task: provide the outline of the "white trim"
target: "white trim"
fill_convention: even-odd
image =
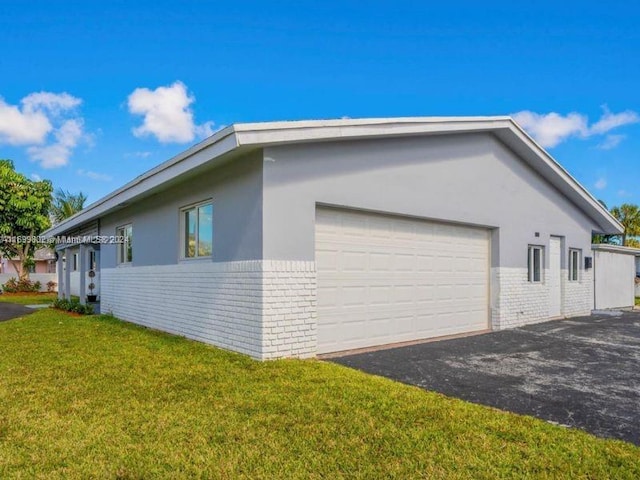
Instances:
[[[43,235],[52,236],[60,234],[162,189],[164,184],[202,165],[220,163],[234,151],[283,144],[338,140],[472,132],[491,132],[570,198],[606,233],[623,233],[623,227],[589,192],[509,117],[497,116],[493,117],[419,117],[325,120],[236,124],[221,130],[202,142],[145,173],[66,220],[46,231]]]
[[[582,254],[582,250],[577,248],[568,248],[568,282],[579,282],[581,278],[581,270]],[[577,277],[573,278],[573,269],[574,265],[573,254],[577,254],[576,267],[576,276]]]
[[[535,245],[529,244],[527,254],[528,254],[527,271],[527,276],[528,282],[535,284],[540,284],[544,283],[545,257],[544,246],[540,245]],[[538,260],[539,262],[538,270],[539,276],[539,280],[535,280],[535,260],[534,251],[539,250],[540,252]]]
[[[599,251],[605,251],[614,253],[627,254],[637,256],[635,257],[640,257],[640,248],[629,247],[625,246],[605,244],[592,244],[592,250]]]
[[[131,244],[131,260],[126,261],[121,258],[121,251],[122,245],[126,245],[126,241],[125,243],[118,243],[116,251],[116,264],[123,267],[132,265],[133,253],[133,249]],[[131,237],[133,237],[133,222],[130,222],[117,226],[115,230],[116,234],[115,235],[116,237],[120,236],[119,231],[122,230],[123,232],[122,236],[126,238],[125,231],[127,227],[131,227]]]
[[[179,210],[180,218],[180,231],[179,235],[180,237],[179,246],[180,250],[178,258],[180,262],[187,262],[207,260],[211,260],[213,257],[213,217],[212,220],[212,238],[211,255],[202,256],[198,255],[199,231],[199,227],[200,223],[198,211],[200,207],[211,205],[213,215],[213,198],[208,198],[208,199],[181,207]],[[191,210],[196,210],[196,216],[195,247],[195,257],[188,257],[185,255],[186,247],[186,232],[185,213]]]

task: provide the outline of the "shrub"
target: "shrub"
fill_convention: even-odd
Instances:
[[[14,277],[9,279],[2,287],[3,291],[9,293],[28,293],[39,292],[41,287],[40,281],[32,282],[28,279],[23,279],[19,280]]]
[[[47,287],[47,292],[51,293],[54,292],[58,282],[50,281],[46,283]]]
[[[54,308],[62,310],[76,313],[84,315],[88,315],[93,314],[93,307],[89,305],[82,305],[78,300],[60,299],[55,299],[51,306]]]

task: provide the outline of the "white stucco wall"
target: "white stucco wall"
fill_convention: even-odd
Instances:
[[[622,253],[611,251],[604,251],[594,250],[595,276],[595,309],[626,308],[634,306],[635,292],[635,285],[634,281],[636,272],[635,256],[630,254]]]

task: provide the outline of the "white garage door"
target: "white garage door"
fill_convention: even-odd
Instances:
[[[401,217],[319,207],[316,214],[316,263],[318,279],[318,353],[324,353],[488,329],[489,269],[489,230],[432,222]]]

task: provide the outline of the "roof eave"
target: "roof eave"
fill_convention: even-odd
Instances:
[[[337,140],[353,140],[366,138],[492,131],[496,133],[507,132],[513,142],[517,142],[535,155],[537,163],[562,180],[564,185],[571,187],[570,193],[576,206],[585,212],[604,233],[619,234],[623,232],[623,227],[590,193],[539,145],[510,117],[408,117],[400,118],[359,119],[236,124],[221,130],[205,140],[141,175],[68,219],[46,231],[45,236],[59,235],[123,206],[130,201],[182,174],[216,159],[240,147],[263,147],[283,144]]]

